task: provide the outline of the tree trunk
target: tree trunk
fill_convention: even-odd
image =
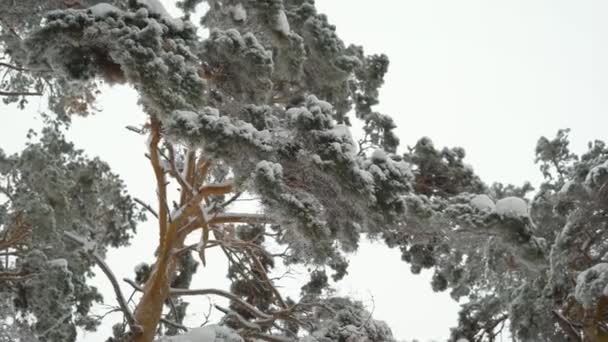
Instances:
[[[144,287],[144,293],[137,306],[135,312],[135,319],[143,330],[141,334],[137,335],[134,340],[136,342],[152,342],[162,315],[164,303],[169,296],[169,275],[174,268],[174,258],[170,256],[164,262],[162,257],[158,259],[153,272]]]

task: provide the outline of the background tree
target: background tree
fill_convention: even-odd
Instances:
[[[414,272],[434,267],[433,290],[450,290],[453,298],[468,297],[452,334],[454,340],[492,341],[506,324],[520,340],[605,340],[605,232],[608,188],[608,151],[600,140],[590,145],[589,152],[578,158],[568,150],[567,131],[560,131],[554,141],[542,137],[535,152],[546,180],[531,200],[524,199],[532,186],[485,185],[464,162],[465,152],[460,148],[436,150],[429,138],[423,138],[404,155],[396,154],[398,143],[391,117],[373,111],[389,60],[383,55],[366,56],[359,46],[346,46],[311,0],[206,1],[210,8],[200,22],[211,33],[203,40],[188,18],[201,1],[183,1],[184,18],[175,19],[155,0],[111,1],[60,1],[0,3],[1,40],[7,74],[0,94],[7,103],[25,104],[29,96],[47,95],[51,112],[38,142],[33,140],[21,154],[0,157],[4,202],[0,210],[5,255],[0,292],[9,309],[1,314],[13,319],[5,335],[45,341],[75,341],[77,325],[92,330],[99,321],[89,313],[92,302],[103,300],[85,281],[95,263],[104,271],[116,292],[116,301],[125,318],[108,341],[178,340],[187,336],[201,340],[334,341],[392,341],[389,327],[373,319],[360,302],[331,296],[328,270],[334,282],[344,277],[348,264],[343,252],[356,251],[361,234],[384,240],[390,246],[398,246]],[[63,138],[62,131],[69,127],[70,115],[92,113],[100,82],[127,83],[136,89],[150,121],[133,130],[148,137],[148,157],[156,179],[158,204],[138,206],[124,191],[124,186],[102,161],[88,159]],[[121,292],[118,281],[103,260],[107,247],[127,244],[142,214],[139,207],[157,220],[159,236],[153,264],[140,264],[129,284],[141,294],[134,308]],[[221,296],[231,300],[219,325],[189,331],[182,323],[189,304],[184,297],[206,294]],[[207,263],[206,250],[220,248],[229,260],[230,291],[191,288],[192,273]],[[285,298],[268,274],[278,259],[287,264],[307,264],[315,269],[299,298]],[[258,196],[262,212],[236,212],[234,202],[244,195]],[[353,120],[362,120],[363,138],[355,142],[348,129]],[[202,238],[196,244],[186,242],[196,231]],[[274,245],[286,248],[278,256],[268,250]]]

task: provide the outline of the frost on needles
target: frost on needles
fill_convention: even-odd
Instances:
[[[45,96],[50,114],[45,114],[45,129],[19,153],[11,156],[0,153],[0,254],[0,296],[2,300],[0,340],[76,342],[78,327],[94,331],[100,320],[90,310],[93,303],[104,301],[123,313],[124,321],[115,325],[107,341],[394,341],[390,329],[359,302],[333,296],[332,286],[348,272],[348,253],[356,250],[362,234],[397,248],[414,273],[433,269],[432,288],[465,299],[451,341],[493,341],[503,327],[520,341],[600,341],[606,339],[607,273],[608,150],[602,141],[593,141],[584,155],[576,156],[568,147],[568,130],[560,130],[555,138],[540,138],[534,153],[545,181],[537,187],[484,183],[465,162],[465,151],[459,147],[439,149],[426,137],[400,154],[393,119],[374,110],[389,62],[385,55],[366,55],[362,47],[343,43],[325,15],[318,13],[312,0],[190,0],[178,2],[184,17],[171,16],[158,0],[26,0],[0,3],[0,44],[7,81],[0,85],[3,102],[25,107],[32,96]],[[96,114],[95,99],[102,83],[130,85],[149,120],[134,131],[147,135],[148,155],[159,201],[152,205],[130,198],[118,176],[103,161],[88,157],[63,137],[73,115]],[[126,283],[137,295],[129,302],[105,258],[108,248],[126,246],[145,210],[158,224],[158,246],[153,246]],[[229,262],[230,289],[215,289],[191,282],[196,269],[209,263],[206,249],[221,248]],[[313,270],[298,299],[283,296],[279,280],[269,276],[278,261],[288,265],[304,265]],[[212,308],[223,318],[200,329],[183,325],[197,295],[228,297],[230,306]],[[115,298],[102,298],[89,282],[94,264],[100,267],[115,291]],[[260,212],[237,212],[235,203],[241,198],[256,198]],[[195,9],[208,8],[199,24],[188,21]],[[194,232],[201,232],[198,244],[185,243]],[[359,119],[362,132],[350,132],[354,121]]]

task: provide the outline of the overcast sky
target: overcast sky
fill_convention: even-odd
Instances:
[[[528,179],[537,184],[540,180],[540,174],[533,162],[535,141],[542,135],[553,136],[558,129],[570,127],[574,150],[581,153],[590,139],[607,139],[608,42],[608,1],[520,0],[499,1],[479,0],[375,0],[317,0],[317,5],[337,27],[339,35],[348,43],[362,44],[369,53],[386,53],[392,62],[382,92],[379,110],[394,117],[403,146],[412,145],[422,136],[430,136],[437,145],[462,146],[467,150],[467,160],[486,182],[500,181],[519,184]],[[375,318],[386,320],[399,339],[445,340],[456,319],[457,305],[445,294],[433,294],[428,283],[428,275],[411,276],[407,265],[399,260],[399,252],[366,243],[353,259],[349,274],[340,287],[342,292],[359,298],[373,308]],[[100,155],[125,179],[131,194],[150,202],[154,200],[154,180],[143,155],[145,139],[127,131],[122,127],[141,123],[146,119],[137,106],[135,93],[126,87],[115,87],[99,98],[103,113],[83,120],[76,120],[68,136],[91,155]],[[29,111],[21,112],[0,104],[0,148],[14,152],[23,144],[28,127],[38,124],[33,112],[44,106],[33,103]],[[152,224],[143,224],[132,248],[114,251],[108,257],[119,278],[131,277],[134,264],[144,259],[150,261],[156,240],[156,227]],[[211,262],[192,287],[226,287],[224,263]],[[100,333],[86,335],[81,341],[101,342],[107,339],[114,315],[110,317]],[[113,295],[104,278],[94,280],[103,290],[108,303],[113,305]],[[195,305],[206,310],[207,300],[200,297]],[[188,316],[188,322],[194,325],[203,315]],[[298,291],[292,285],[286,284],[288,291]]]

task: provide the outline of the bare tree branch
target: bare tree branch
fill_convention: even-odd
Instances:
[[[257,338],[263,340],[271,342],[293,342],[296,341],[292,338],[281,336],[271,335],[263,333],[253,333],[252,335]]]
[[[553,310],[553,313],[559,325],[569,337],[573,339],[573,341],[578,342],[582,341],[582,339],[570,321],[565,317],[557,310]]]
[[[31,69],[12,64],[11,64],[4,62],[0,62],[0,67],[2,67],[22,72],[50,72],[53,70],[47,69]]]
[[[154,216],[158,219],[159,217],[158,213],[148,204],[139,199],[135,197],[132,199],[139,204],[144,208],[147,210]]]
[[[287,308],[287,305],[280,293],[269,278],[266,270],[263,265],[251,249],[247,248],[246,251],[249,256],[253,261],[255,265],[260,273],[262,277],[264,282],[266,282],[275,296],[279,303],[282,308]]]
[[[163,318],[161,318],[161,322],[166,323],[164,324],[170,325],[176,328],[180,329],[184,331],[188,331],[189,329],[183,325],[180,324],[170,320]]]
[[[171,288],[170,291],[171,296],[183,296],[206,295],[216,295],[227,298],[236,302],[243,307],[248,310],[257,317],[265,319],[272,318],[272,316],[262,312],[252,305],[244,301],[237,296],[229,292],[217,289],[198,289],[194,290],[188,289],[179,289]],[[130,285],[135,289],[139,291],[143,291],[143,288],[136,283],[132,280],[127,278],[122,279]]]
[[[272,221],[270,218],[264,215],[257,214],[243,213],[219,213],[209,222],[210,224],[231,223],[247,223],[258,224],[271,223]]]
[[[150,159],[156,179],[159,202],[159,213],[160,245],[162,244],[168,229],[168,213],[165,205],[167,196],[166,187],[165,174],[160,161],[158,150],[158,145],[161,139],[160,126],[158,119],[152,118],[149,148]]]
[[[44,95],[40,92],[14,92],[0,91],[0,96],[41,96]]]
[[[27,243],[27,240],[31,234],[31,227],[24,222],[23,217],[23,212],[19,211],[16,215],[14,220],[16,229],[12,230],[5,230],[5,234],[0,241],[0,250],[17,247],[19,245],[23,245]]]
[[[32,277],[35,275],[28,273],[26,273],[22,271],[17,271],[19,272],[0,272],[0,281],[11,281],[9,280],[17,281],[24,280]]]
[[[15,70],[20,71],[27,71],[27,69],[14,65],[8,64],[9,63],[0,62],[0,67],[4,67],[6,68]]]

